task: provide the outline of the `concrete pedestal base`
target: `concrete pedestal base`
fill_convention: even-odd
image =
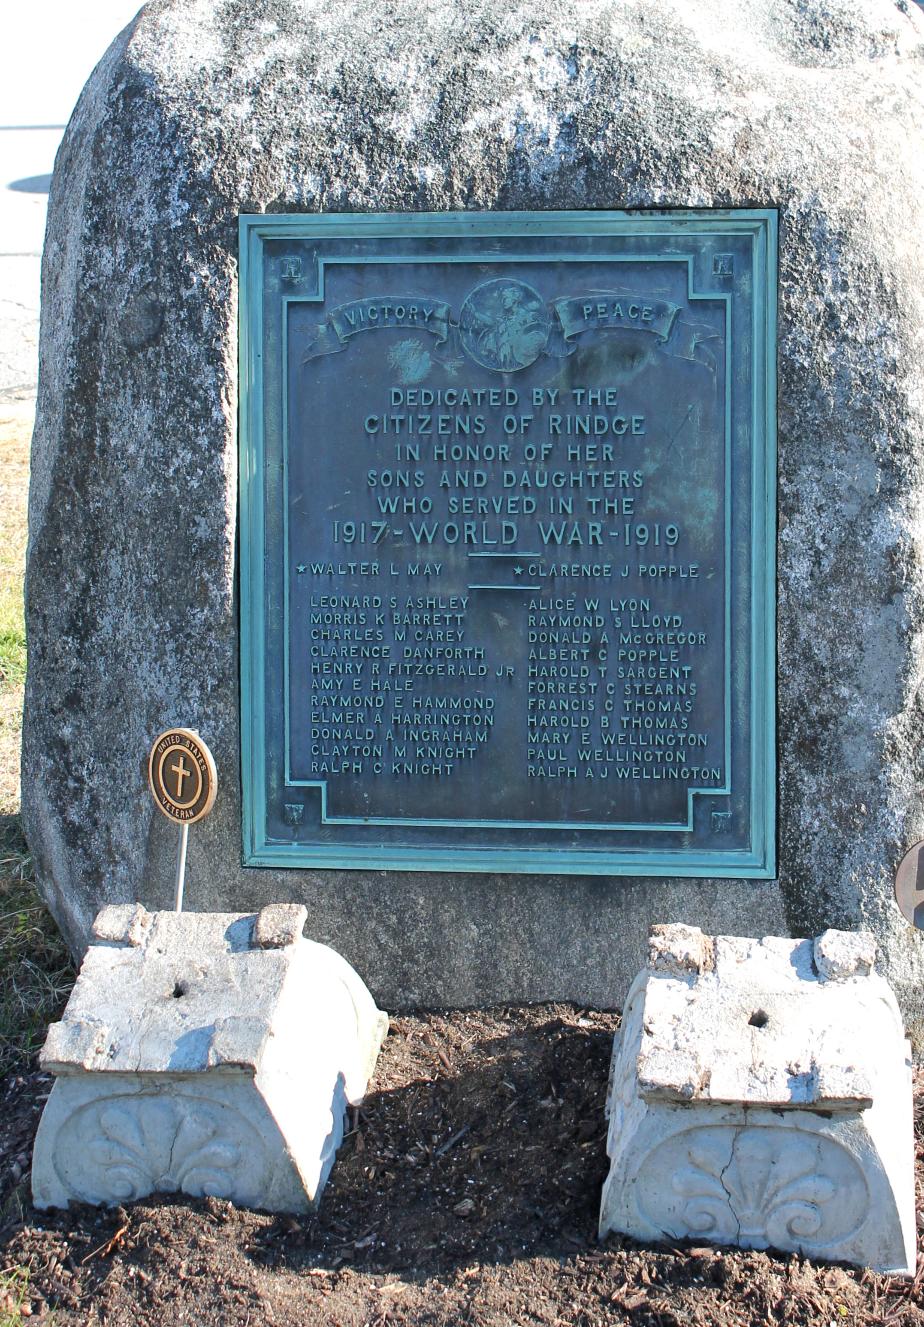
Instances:
[[[255,915],[148,913],[139,904],[104,908],[63,1019],[49,1029],[41,1064],[57,1076],[36,1139],[32,1173],[33,1195],[36,1207],[65,1207],[72,1201],[111,1205],[167,1190],[223,1197],[245,1206],[297,1212],[316,1206],[342,1138],[345,1107],[362,1099],[388,1024],[356,973],[331,949],[302,938],[306,909],[293,905],[271,905]]]
[[[911,1276],[915,1267],[915,1243],[910,1055],[896,1001],[884,980],[872,971],[876,949],[870,936],[828,931],[816,940],[709,938],[693,927],[663,926],[652,930],[648,967],[632,985],[614,1050],[608,1099],[610,1172],[603,1189],[599,1232],[619,1231],[646,1240],[691,1238],[752,1248],[771,1247]]]

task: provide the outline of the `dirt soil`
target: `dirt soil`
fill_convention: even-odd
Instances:
[[[603,1101],[616,1016],[559,1005],[395,1018],[367,1098],[339,1155],[318,1216],[301,1219],[240,1210],[223,1201],[158,1197],[124,1209],[36,1213],[28,1204],[28,1170],[34,1131],[50,1081],[33,1070],[8,1077],[0,1087],[0,1238],[4,1268],[27,1266],[30,1275],[21,1310],[0,1303],[0,1322],[32,1322],[170,1327],[174,1324],[336,1324],[344,1327],[545,1324],[555,1327],[719,1325],[814,1324],[924,1324],[922,1277],[910,1282],[787,1256],[696,1247],[641,1246],[625,1238],[595,1239],[597,1204],[606,1166]],[[919,1192],[924,1123],[919,1117]]]

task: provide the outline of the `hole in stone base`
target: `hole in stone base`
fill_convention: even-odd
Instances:
[[[769,1020],[766,1012],[761,1009],[757,1009],[749,1018],[749,1025],[758,1028],[762,1028],[766,1026]]]
[[[188,992],[188,987],[186,983],[182,981],[177,981],[172,992],[173,998],[177,999],[185,996]]]

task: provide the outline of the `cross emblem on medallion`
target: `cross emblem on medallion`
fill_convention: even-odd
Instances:
[[[192,772],[186,765],[184,756],[180,756],[179,761],[170,766],[170,772],[176,775],[177,784],[176,791],[177,800],[182,799],[184,782],[186,778],[191,776]]]

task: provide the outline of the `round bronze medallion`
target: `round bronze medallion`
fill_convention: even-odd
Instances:
[[[214,760],[208,748],[195,731],[181,728],[174,728],[166,731],[157,738],[151,751],[148,764],[149,784],[156,803],[162,813],[177,824],[191,824],[203,819],[212,809],[217,791],[217,775]]]
[[[912,846],[903,858],[896,873],[895,896],[900,910],[905,918],[911,925],[924,929],[924,839]]]
[[[504,372],[516,371],[532,364],[545,349],[551,330],[551,318],[542,296],[532,287],[521,281],[509,279],[497,279],[482,283],[469,294],[460,309],[459,326],[462,342],[469,355],[478,363],[487,368]]]

